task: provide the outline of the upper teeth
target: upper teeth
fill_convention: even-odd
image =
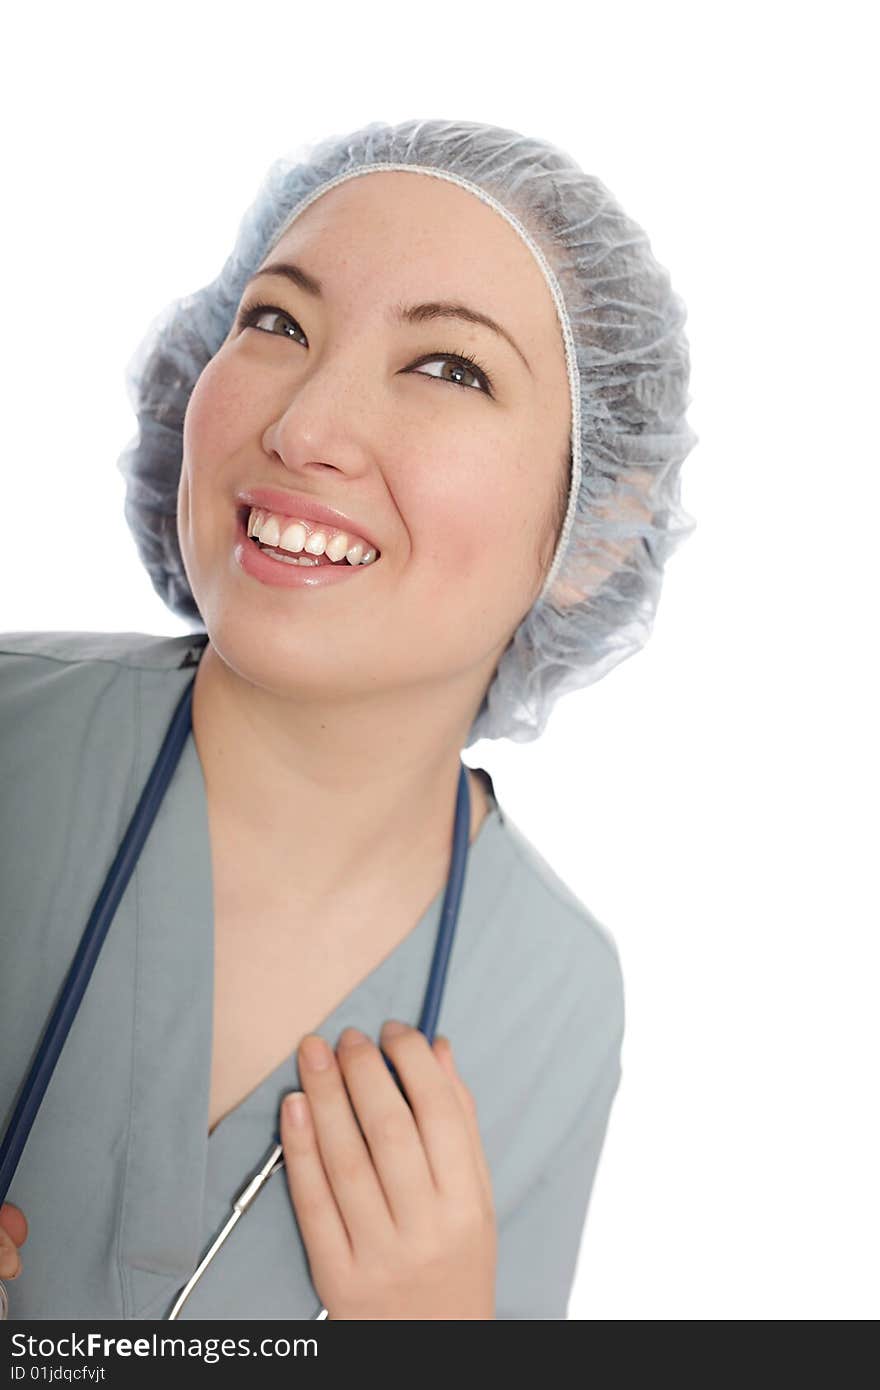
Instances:
[[[325,554],[330,561],[341,561],[344,556],[352,565],[372,563],[379,553],[365,541],[355,536],[325,528],[312,530],[315,524],[257,508],[251,507],[248,519],[247,535],[267,545],[277,546],[293,553],[304,551],[309,555],[318,556]]]

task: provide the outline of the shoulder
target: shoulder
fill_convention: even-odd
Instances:
[[[476,1030],[466,1018],[485,1020],[489,1010],[494,1024],[486,1033],[480,1025],[474,1047],[496,1079],[501,1066],[508,1078],[526,1078],[531,1107],[547,1107],[547,1132],[551,1135],[572,1106],[572,1088],[583,1097],[612,1082],[619,1069],[625,1022],[625,987],[620,948],[610,928],[568,885],[499,803],[474,900],[473,948],[456,979],[463,1010],[456,1023],[464,1032]]]
[[[505,925],[506,940],[511,944],[511,923],[514,927],[513,943],[539,977],[545,977],[561,1006],[570,998],[574,1008],[588,1006],[592,1014],[600,1007],[622,1021],[624,1002],[623,974],[620,950],[612,931],[570,887],[503,808],[499,807],[499,834],[508,914]]]
[[[199,636],[166,637],[130,632],[0,632],[0,876],[7,899],[17,907],[7,915],[11,925],[31,921],[43,941],[62,904],[64,917],[81,892],[91,892],[91,868],[110,863],[148,777],[173,710],[193,673],[190,654],[198,648]],[[86,920],[89,907],[82,902],[72,918]],[[64,925],[57,925],[61,940],[67,944]]]
[[[20,720],[33,727],[43,719],[55,720],[56,714],[63,725],[70,725],[79,709],[85,715],[100,699],[130,699],[131,683],[139,677],[154,675],[160,682],[180,669],[197,664],[197,650],[206,639],[204,633],[174,637],[128,632],[58,631],[22,631],[0,633],[0,736],[21,727]]]
[[[57,665],[79,667],[104,663],[126,668],[161,670],[177,669],[184,664],[191,649],[205,642],[204,634],[188,634],[174,637],[130,632],[70,631],[17,631],[0,633],[0,674],[4,675],[28,663],[52,662]]]
[[[127,770],[138,780],[142,769],[131,760],[148,758],[186,682],[190,680],[203,634],[169,637],[127,632],[53,631],[0,633],[0,776],[15,794],[3,803],[8,807],[19,804],[23,794],[51,796],[67,781],[85,791],[82,780],[86,763],[105,779],[125,777]]]

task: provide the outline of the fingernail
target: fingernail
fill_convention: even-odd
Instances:
[[[344,1046],[353,1046],[362,1044],[369,1041],[368,1037],[361,1031],[353,1027],[347,1027],[340,1036],[339,1045]]]
[[[300,1053],[307,1066],[317,1070],[325,1069],[329,1066],[332,1058],[331,1050],[325,1040],[317,1035],[309,1035],[300,1046]]]
[[[382,1032],[386,1036],[396,1036],[401,1033],[408,1030],[408,1025],[396,1020],[390,1020],[385,1022]]]
[[[284,1098],[284,1107],[286,1119],[294,1128],[303,1128],[306,1122],[305,1098],[302,1092],[291,1092]]]

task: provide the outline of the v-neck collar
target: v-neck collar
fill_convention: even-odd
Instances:
[[[130,1318],[164,1317],[179,1287],[188,1279],[231,1212],[232,1201],[269,1152],[283,1094],[300,1086],[295,1052],[271,1072],[208,1134],[213,1038],[214,952],[213,871],[205,780],[193,737],[190,733],[134,874],[138,931],[131,1117],[118,1246]],[[225,1300],[233,1300],[222,1316],[240,1316],[252,1299],[255,1316],[311,1317],[318,1310],[282,1169],[269,1182],[229,1237],[182,1310],[181,1319],[219,1316]],[[368,1032],[388,1016],[418,1022],[445,892],[445,882],[411,931],[329,1012],[315,1030],[334,1047],[342,1028],[352,1023]],[[504,819],[489,782],[490,808],[469,848],[464,894],[449,967],[467,951],[469,879],[484,871],[498,843]],[[142,737],[140,778],[145,780],[165,729],[157,740]],[[236,1297],[230,1293],[229,1264],[235,1276]]]

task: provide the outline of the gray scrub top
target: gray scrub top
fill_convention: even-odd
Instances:
[[[281,1064],[208,1134],[213,1015],[213,894],[205,784],[191,735],[115,916],[7,1195],[30,1222],[20,1278],[9,1283],[10,1319],[163,1319],[230,1213],[231,1201],[268,1153],[285,1092],[300,1088],[295,1054]],[[594,1178],[621,1072],[624,1000],[619,954],[611,935],[554,873],[499,805],[485,773],[492,802],[469,853],[462,903],[437,1029],[451,1039],[460,1073],[473,1092],[492,1180],[498,1232],[496,1314],[499,1319],[565,1319]],[[184,688],[192,680],[207,637],[71,631],[0,633],[0,1117],[5,1128],[84,928]],[[210,1265],[179,1315],[183,1319],[310,1319],[320,1309],[283,1168],[271,1178]],[[442,905],[442,889],[412,930],[315,1029],[333,1046],[351,1024],[376,1039],[386,1017],[418,1024]]]

